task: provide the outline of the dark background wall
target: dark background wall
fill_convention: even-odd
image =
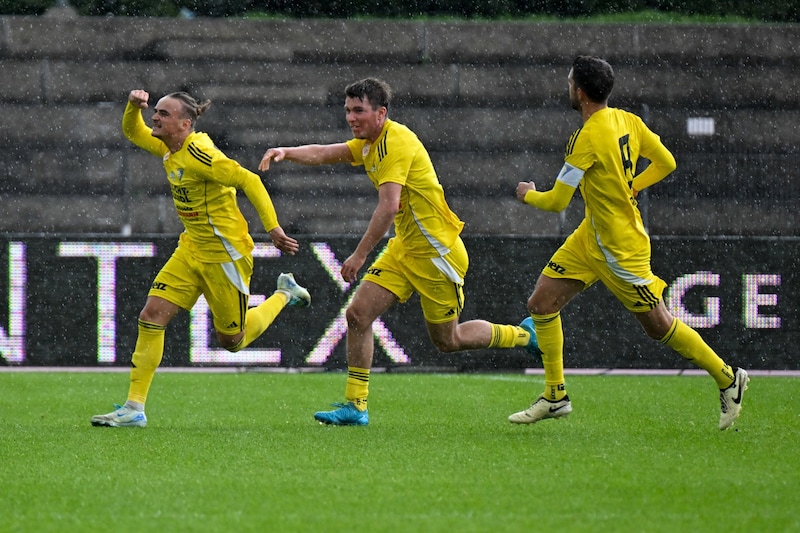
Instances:
[[[480,22],[198,19],[0,16],[0,232],[174,233],[179,231],[159,161],[127,144],[118,127],[129,90],[144,87],[156,98],[182,88],[215,103],[198,124],[230,155],[253,170],[265,149],[274,145],[343,141],[350,137],[342,113],[342,88],[352,80],[374,74],[391,83],[397,95],[389,115],[413,128],[428,147],[454,209],[467,223],[465,235],[559,235],[571,230],[583,214],[579,197],[562,216],[527,209],[512,198],[517,181],[533,179],[543,187],[551,186],[560,167],[567,138],[581,121],[567,106],[566,78],[573,55],[586,52],[606,57],[616,68],[618,82],[610,103],[641,114],[678,158],[678,171],[649,191],[642,204],[652,235],[798,235],[799,172],[800,28],[796,25],[691,25]],[[366,226],[375,201],[374,191],[359,169],[281,164],[263,175],[285,228],[293,234],[359,234]],[[686,123],[693,118],[713,119],[713,135],[690,134]]]

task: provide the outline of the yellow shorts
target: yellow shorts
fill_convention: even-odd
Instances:
[[[570,235],[561,247],[556,251],[542,271],[543,276],[558,279],[574,279],[582,281],[586,289],[599,280],[603,283],[618,300],[631,312],[645,312],[651,310],[660,302],[666,283],[651,271],[649,247],[637,255],[623,261],[611,263],[590,254],[586,244],[587,238],[578,231]]]
[[[162,298],[188,311],[192,309],[201,294],[205,296],[213,316],[214,327],[218,332],[233,336],[243,330],[249,297],[249,286],[253,270],[253,259],[249,255],[235,261],[226,263],[200,263],[187,251],[179,246],[157,275],[147,295]]]
[[[468,253],[460,237],[445,257],[426,258],[406,255],[397,241],[393,237],[364,275],[363,280],[372,282],[388,290],[397,296],[401,303],[406,302],[414,292],[419,294],[421,307],[426,321],[434,324],[445,323],[458,318],[462,312],[464,304],[463,281],[469,266]]]

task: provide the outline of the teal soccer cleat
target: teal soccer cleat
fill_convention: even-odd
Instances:
[[[538,345],[537,337],[534,326],[533,321],[531,317],[527,317],[518,325],[530,334],[530,340],[526,348],[529,353],[537,357],[541,357],[542,353]]]
[[[353,402],[346,403],[339,403],[333,404],[337,409],[330,411],[322,411],[314,414],[314,418],[320,423],[330,425],[351,426],[355,425],[360,426],[364,426],[368,424],[369,420],[368,410],[361,411],[357,409]]]

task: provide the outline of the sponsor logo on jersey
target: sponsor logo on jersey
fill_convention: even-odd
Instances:
[[[566,271],[565,267],[562,266],[552,261],[550,261],[547,266],[549,268],[555,272],[559,274],[564,274]]]

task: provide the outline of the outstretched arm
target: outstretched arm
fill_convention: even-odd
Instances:
[[[318,145],[320,144],[305,145],[294,147],[280,147],[268,149],[263,156],[258,168],[261,172],[269,170],[271,161],[278,162],[285,160],[307,165],[334,164],[334,163],[353,162],[353,158],[349,148],[345,143],[335,143],[337,144]]]

